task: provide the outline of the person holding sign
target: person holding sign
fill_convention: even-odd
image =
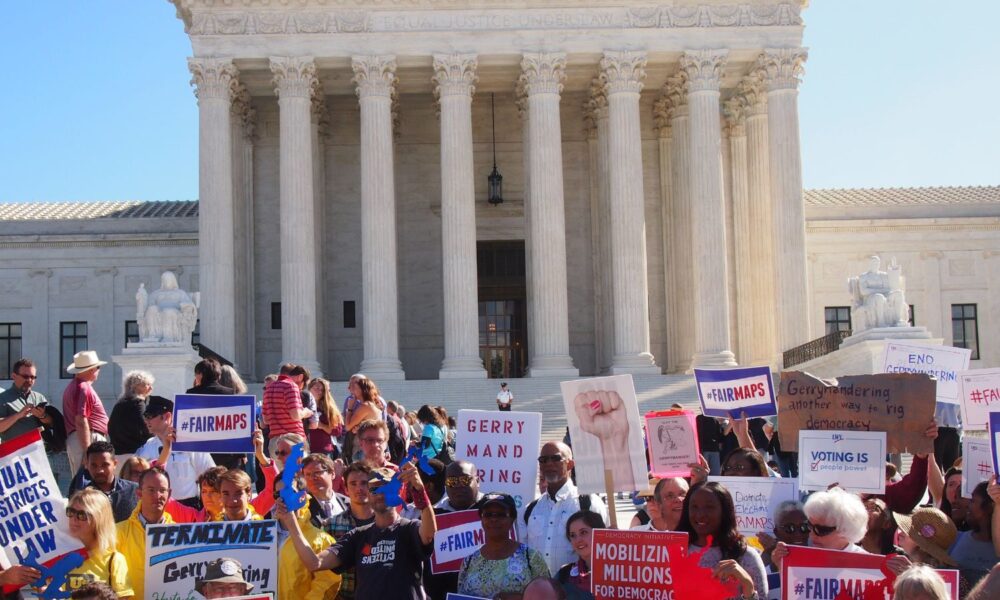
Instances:
[[[210,454],[205,452],[189,452],[171,451],[166,468],[172,481],[176,482],[175,497],[181,502],[190,506],[197,506],[199,491],[196,481],[199,475],[216,465]],[[154,436],[136,451],[136,456],[152,461],[158,459],[170,436],[172,436],[174,403],[169,399],[153,395],[147,403],[144,415],[145,422]]]
[[[734,502],[728,490],[717,482],[700,482],[691,488],[684,501],[680,530],[689,533],[688,554],[708,549],[699,559],[699,566],[713,568],[713,576],[724,582],[737,581],[743,600],[766,598],[768,590],[766,573],[759,552],[747,544],[744,538],[738,531]]]
[[[857,495],[835,487],[830,489],[812,494],[805,503],[804,510],[809,522],[810,530],[809,545],[818,548],[857,553],[868,553],[858,544],[866,533],[868,521],[868,513],[861,499]],[[783,542],[778,542],[772,553],[772,560],[779,569],[782,560],[788,553],[788,546]]]
[[[84,545],[88,555],[86,561],[79,567],[70,572],[66,580],[66,590],[70,591],[98,581],[108,583],[120,598],[132,598],[134,594],[130,581],[128,564],[124,555],[116,550],[117,539],[114,519],[111,504],[105,494],[95,488],[87,488],[77,492],[71,496],[66,511],[69,521],[69,533]]]
[[[591,581],[591,567],[593,530],[606,528],[604,521],[598,514],[588,511],[581,511],[571,516],[567,524],[567,537],[572,545],[574,550],[579,558],[576,562],[565,564],[557,573],[556,578],[562,586],[568,600],[593,600]]]
[[[139,502],[130,519],[117,525],[117,551],[124,554],[128,567],[128,572],[141,575],[146,569],[146,524],[174,523],[172,517],[164,511],[171,495],[169,474],[160,467],[152,467],[142,474],[139,483]],[[130,578],[136,599],[145,599],[144,591],[144,576],[138,575]]]

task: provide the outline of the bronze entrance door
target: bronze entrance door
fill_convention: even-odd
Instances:
[[[524,241],[480,241],[477,245],[480,353],[489,378],[515,378],[524,376],[527,367],[526,296],[524,249]]]

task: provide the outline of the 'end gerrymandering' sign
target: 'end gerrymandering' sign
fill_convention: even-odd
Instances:
[[[192,451],[226,453],[250,453],[254,451],[252,436],[255,425],[256,402],[254,395],[234,395],[230,396],[181,394],[175,397],[175,403],[173,421],[176,432],[176,440],[173,446],[174,451]]]
[[[777,415],[770,367],[752,367],[745,368],[712,370],[704,369],[694,369],[699,397],[705,416],[739,418],[744,411],[748,417],[759,417]]]
[[[886,346],[883,368],[883,373],[924,373],[937,378],[937,392],[936,401],[955,404],[959,403],[959,394],[958,373],[968,370],[972,350],[949,346],[908,344],[888,342]]]

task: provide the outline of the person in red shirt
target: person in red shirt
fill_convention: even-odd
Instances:
[[[268,439],[287,433],[294,433],[305,438],[305,431],[302,421],[311,417],[312,413],[307,409],[303,408],[300,389],[292,375],[297,366],[290,364],[283,364],[278,379],[265,387],[262,406],[263,421],[268,430]]]
[[[63,398],[63,412],[67,437],[67,453],[72,473],[76,473],[80,468],[84,451],[92,443],[98,441],[108,441],[108,416],[102,403],[92,384],[98,378],[101,367],[108,362],[99,360],[97,353],[89,350],[76,353],[71,364],[67,366],[67,371],[75,375],[64,391]]]

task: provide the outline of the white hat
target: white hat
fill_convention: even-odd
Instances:
[[[81,373],[100,366],[108,364],[106,361],[100,361],[96,352],[88,350],[75,353],[73,359],[73,363],[67,366],[68,373]]]

